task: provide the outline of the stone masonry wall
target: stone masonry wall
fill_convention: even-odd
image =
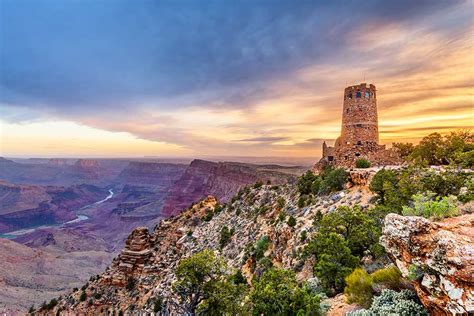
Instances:
[[[370,144],[378,144],[379,140],[378,131],[378,121],[376,97],[376,90],[375,86],[371,84],[368,86],[364,82],[363,84],[347,87],[344,92],[344,97],[342,119],[342,124],[340,141],[340,145],[352,145],[357,144],[361,145]]]

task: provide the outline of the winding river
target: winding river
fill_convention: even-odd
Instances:
[[[78,211],[76,213],[77,217],[74,219],[64,223],[60,224],[44,225],[31,228],[22,229],[4,234],[0,234],[0,238],[14,239],[22,235],[33,232],[39,229],[42,229],[56,227],[63,227],[69,224],[75,224],[86,220],[90,217],[84,214],[80,214],[82,210],[88,209],[88,208],[99,205],[105,202],[113,197],[114,193],[112,189],[109,189],[108,192],[109,192],[108,196],[103,199],[90,204],[83,207]]]

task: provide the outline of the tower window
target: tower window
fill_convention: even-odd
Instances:
[[[356,124],[356,127],[360,127],[358,128],[362,127],[362,124]]]
[[[356,153],[355,156],[358,157],[360,156],[360,153]]]
[[[357,141],[357,145],[362,145],[362,142],[361,141]]]
[[[365,91],[365,98],[368,99],[369,99],[370,95],[370,92],[369,91]]]
[[[349,109],[346,109],[346,113],[349,113]]]
[[[361,98],[361,93],[362,92],[358,91],[356,93],[356,98]]]

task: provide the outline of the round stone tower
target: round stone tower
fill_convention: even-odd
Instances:
[[[361,146],[372,145],[378,145],[379,140],[378,131],[378,120],[376,98],[376,89],[374,85],[363,83],[361,84],[345,88],[344,97],[341,134],[339,141],[342,146],[348,145],[351,146],[357,145]]]

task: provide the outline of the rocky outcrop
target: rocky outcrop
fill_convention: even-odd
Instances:
[[[118,273],[112,274],[107,278],[104,279],[104,283],[109,283],[116,286],[125,286],[129,278],[131,278],[144,272],[145,267],[150,265],[149,261],[152,251],[151,247],[152,241],[147,227],[138,227],[130,234],[125,243],[125,247],[120,254],[114,261],[114,266],[117,266]]]
[[[406,217],[390,213],[385,219],[385,225],[381,242],[404,276],[412,280],[419,298],[430,313],[434,315],[441,315],[470,314],[474,312],[474,213],[444,220],[440,222],[432,222],[422,217]]]
[[[370,182],[378,170],[376,169],[357,169],[353,170],[349,170],[349,180],[352,185],[361,186],[368,186]]]

